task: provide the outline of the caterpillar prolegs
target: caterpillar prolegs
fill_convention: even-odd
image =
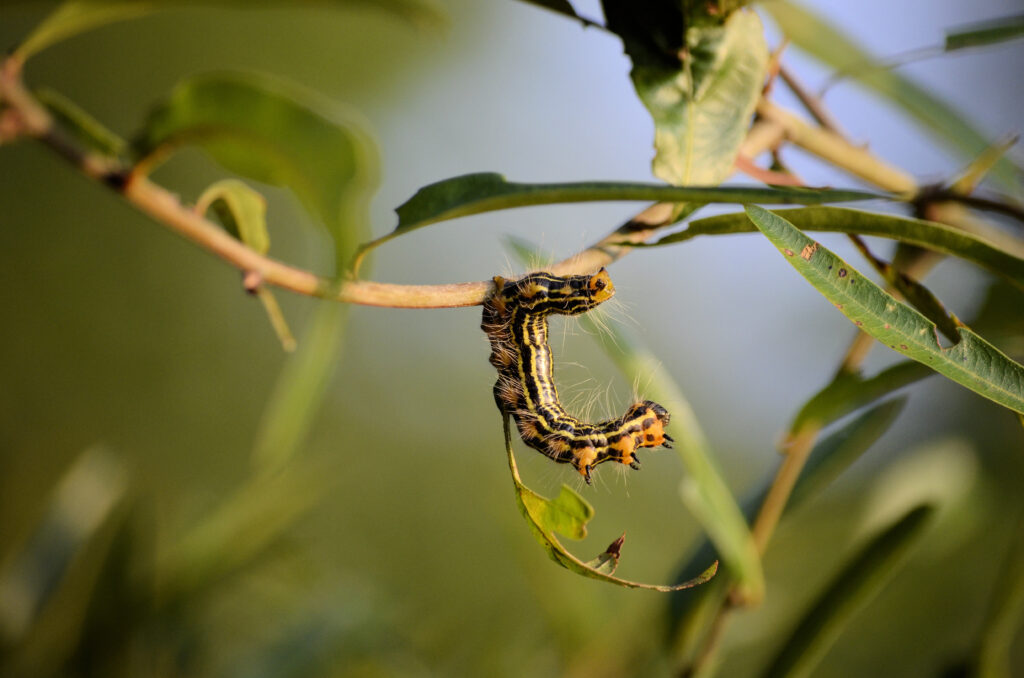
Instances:
[[[495,275],[495,291],[485,304],[481,326],[491,343],[490,363],[499,371],[493,391],[498,410],[513,417],[524,443],[560,463],[571,463],[589,484],[593,468],[606,461],[616,461],[639,469],[636,449],[657,446],[671,447],[672,438],[663,431],[671,419],[667,410],[655,402],[645,401],[634,403],[622,417],[593,424],[583,422],[567,413],[561,404],[553,378],[552,354],[548,344],[548,315],[578,315],[590,310],[614,295],[614,287],[607,272],[602,268],[597,274],[560,277],[542,271],[511,282]]]

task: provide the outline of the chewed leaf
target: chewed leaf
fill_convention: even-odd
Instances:
[[[896,351],[925,365],[977,393],[1017,412],[1024,412],[1024,368],[969,329],[959,326],[960,341],[952,348],[943,348],[938,341],[935,325],[917,311],[891,296],[833,253],[808,237],[784,219],[761,207],[750,205],[745,208],[751,220],[784,255],[794,268],[862,330]]]
[[[585,525],[593,515],[593,509],[573,491],[564,486],[558,498],[554,502],[537,494],[522,484],[512,449],[508,416],[503,421],[507,456],[516,494],[516,501],[531,530],[552,559],[567,569],[583,576],[604,581],[628,588],[641,588],[665,592],[694,587],[711,579],[717,571],[717,561],[694,579],[675,586],[652,585],[634,582],[615,577],[611,573],[614,569],[613,561],[617,564],[621,543],[618,539],[605,552],[589,563],[581,561],[566,550],[555,536],[555,530],[561,531],[566,530],[571,534],[585,535]]]
[[[15,57],[22,61],[43,50],[70,37],[113,23],[140,17],[160,11],[206,5],[247,8],[255,5],[272,6],[289,6],[297,4],[308,6],[341,7],[354,4],[369,6],[379,6],[423,23],[438,23],[438,13],[426,3],[415,0],[360,0],[356,2],[341,0],[305,0],[301,3],[287,2],[283,0],[206,0],[202,3],[195,0],[153,0],[146,2],[138,0],[66,0],[47,16],[15,51]]]
[[[634,337],[620,327],[607,328],[612,340],[602,344],[626,378],[634,383],[646,383],[646,394],[664,405],[672,414],[675,449],[687,471],[683,484],[686,489],[681,494],[687,506],[715,546],[720,557],[738,581],[738,589],[747,601],[761,600],[764,590],[764,578],[759,555],[746,520],[714,460],[716,456],[703,431],[699,419],[679,386],[662,367],[659,360]],[[580,321],[586,324],[594,322],[585,314]]]
[[[605,551],[601,553],[598,557],[586,563],[588,567],[601,573],[611,575],[617,568],[621,554],[621,548],[626,538],[624,533],[609,545]]]
[[[145,166],[184,144],[198,144],[227,169],[254,180],[290,188],[309,210],[319,217],[333,237],[339,274],[347,263],[356,242],[363,238],[368,229],[368,202],[376,183],[376,154],[372,142],[358,125],[321,111],[327,107],[309,92],[302,92],[265,77],[235,74],[195,76],[180,83],[167,100],[152,112],[145,127],[135,141],[135,152]]]
[[[740,10],[732,13],[723,24],[692,27],[685,31],[685,44],[678,62],[667,62],[663,54],[650,54],[647,49],[632,49],[634,41],[624,37],[626,49],[633,62],[631,77],[638,95],[654,120],[656,155],[653,162],[653,173],[673,185],[716,185],[733,173],[735,159],[748,127],[763,85],[768,59],[768,52],[760,19],[751,11]]]
[[[561,534],[569,538],[579,540],[587,537],[586,525],[593,517],[594,511],[591,505],[577,493],[566,485],[562,485],[559,495],[555,500],[549,500],[525,488],[521,495],[523,503],[532,520],[544,530]]]
[[[679,187],[662,184],[600,181],[543,184],[510,182],[500,173],[487,172],[470,174],[443,180],[423,187],[411,198],[396,209],[399,219],[395,232],[388,237],[444,220],[510,208],[539,205],[603,201],[641,201],[709,203],[715,202],[732,203],[756,202],[766,204],[815,204],[889,198],[885,195],[863,191],[788,187],[782,188],[752,187]]]

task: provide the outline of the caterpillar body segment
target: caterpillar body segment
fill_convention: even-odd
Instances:
[[[534,273],[512,282],[496,275],[495,291],[484,305],[482,327],[491,343],[490,361],[499,374],[492,393],[499,409],[513,418],[524,443],[560,463],[571,463],[589,484],[593,468],[604,461],[616,461],[639,469],[636,450],[643,447],[669,446],[673,439],[664,432],[671,418],[666,409],[650,400],[633,404],[622,417],[591,424],[569,415],[561,405],[553,377],[552,355],[548,342],[548,315],[578,315],[590,310],[614,295],[614,286],[603,268],[597,274],[562,277],[543,272]]]

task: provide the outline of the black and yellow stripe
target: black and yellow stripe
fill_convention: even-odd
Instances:
[[[590,483],[593,466],[609,460],[639,468],[636,450],[642,447],[670,446],[671,438],[663,432],[671,417],[663,407],[651,401],[636,402],[621,418],[589,424],[569,415],[561,405],[553,378],[552,354],[548,342],[548,315],[581,315],[614,295],[614,287],[606,271],[602,269],[597,274],[561,277],[542,272],[511,281],[495,276],[496,290],[484,305],[482,327],[491,342],[490,363],[499,371],[493,394],[498,408],[513,417],[524,443],[561,463],[571,463]]]

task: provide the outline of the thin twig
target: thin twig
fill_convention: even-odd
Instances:
[[[23,87],[16,61],[7,60],[0,71],[0,101],[4,102],[7,133],[35,138],[76,166],[84,175],[120,193],[125,200],[158,222],[246,273],[255,273],[262,284],[273,285],[300,294],[355,304],[404,308],[435,308],[480,305],[493,287],[492,281],[467,282],[437,285],[401,285],[359,280],[337,280],[289,265],[256,252],[211,221],[184,205],[175,195],[138,173],[132,173],[116,160],[84,149],[63,132],[46,109]],[[632,249],[624,243],[641,243],[670,219],[671,207],[659,203],[647,209],[594,245],[554,265],[552,271],[562,275],[589,272],[616,261]]]
[[[819,97],[809,92],[801,81],[785,65],[779,64],[779,75],[782,80],[810,114],[823,129],[843,137],[847,137],[836,119],[832,116]]]

